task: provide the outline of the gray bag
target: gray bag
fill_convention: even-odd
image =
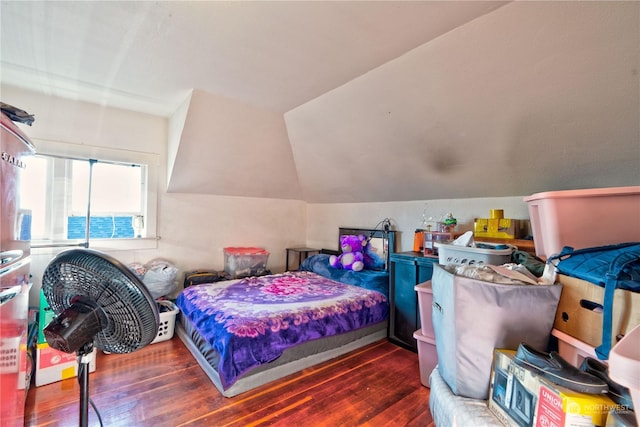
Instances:
[[[547,347],[562,289],[562,285],[527,285],[501,284],[477,280],[452,274],[439,265],[435,265],[432,279],[433,297],[432,315],[440,375],[456,395],[478,399],[488,399],[493,352],[494,348],[515,350],[522,341],[534,347],[543,350]]]

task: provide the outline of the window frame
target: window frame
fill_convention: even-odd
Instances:
[[[115,239],[93,238],[89,239],[89,247],[94,249],[117,250],[156,249],[158,237],[157,230],[157,217],[159,154],[151,153],[71,143],[32,138],[37,154],[73,160],[87,160],[94,159],[107,163],[129,164],[144,165],[147,173],[141,178],[146,181],[146,194],[142,194],[145,216],[145,225],[146,233],[145,237],[121,238]],[[56,248],[68,246],[84,246],[85,240],[64,240],[59,242],[45,241],[32,242],[32,251],[47,252]],[[51,213],[50,205],[47,209],[47,216]],[[47,204],[52,202],[47,200]]]

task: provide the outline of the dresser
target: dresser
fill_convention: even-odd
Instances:
[[[389,331],[389,340],[396,344],[417,352],[417,343],[413,333],[421,327],[417,294],[415,290],[415,286],[431,279],[433,272],[433,265],[438,262],[438,257],[425,256],[421,253],[411,251],[390,254],[389,262],[390,282],[390,308]]]

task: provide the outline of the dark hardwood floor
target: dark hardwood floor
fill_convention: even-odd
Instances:
[[[134,353],[122,355],[97,353],[96,371],[90,374],[90,396],[100,412],[104,426],[252,426],[265,425],[288,426],[427,426],[433,422],[428,407],[429,389],[420,384],[418,355],[383,340],[345,355],[232,398],[225,398],[217,390],[179,339],[175,338],[148,346]],[[25,426],[77,426],[79,417],[79,386],[75,378],[39,387],[32,386],[28,393],[25,421]],[[99,426],[98,418],[90,406],[89,411],[89,426]]]

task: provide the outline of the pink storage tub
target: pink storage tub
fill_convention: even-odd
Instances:
[[[560,252],[564,246],[571,246],[575,249],[627,242],[640,241],[640,186],[603,188],[580,190],[557,191],[538,193],[524,198],[528,206],[536,253],[540,257],[546,258]]]
[[[437,355],[435,339],[423,336],[420,329],[414,332],[413,336],[417,341],[419,360],[420,380],[422,385],[426,387],[430,387],[429,380],[430,375],[437,365]]]
[[[431,280],[417,285],[414,288],[417,293],[420,317],[421,330],[420,331],[422,336],[435,341],[435,333],[433,328],[432,313],[433,293],[431,284]]]
[[[629,333],[624,336],[612,349],[609,356],[609,375],[612,380],[621,385],[629,388],[634,408],[635,417],[637,425],[640,426],[640,326],[637,326]]]
[[[589,357],[597,359],[594,347],[553,327],[551,334],[558,339],[558,354],[569,363],[576,367],[580,367],[580,366],[585,358]]]

